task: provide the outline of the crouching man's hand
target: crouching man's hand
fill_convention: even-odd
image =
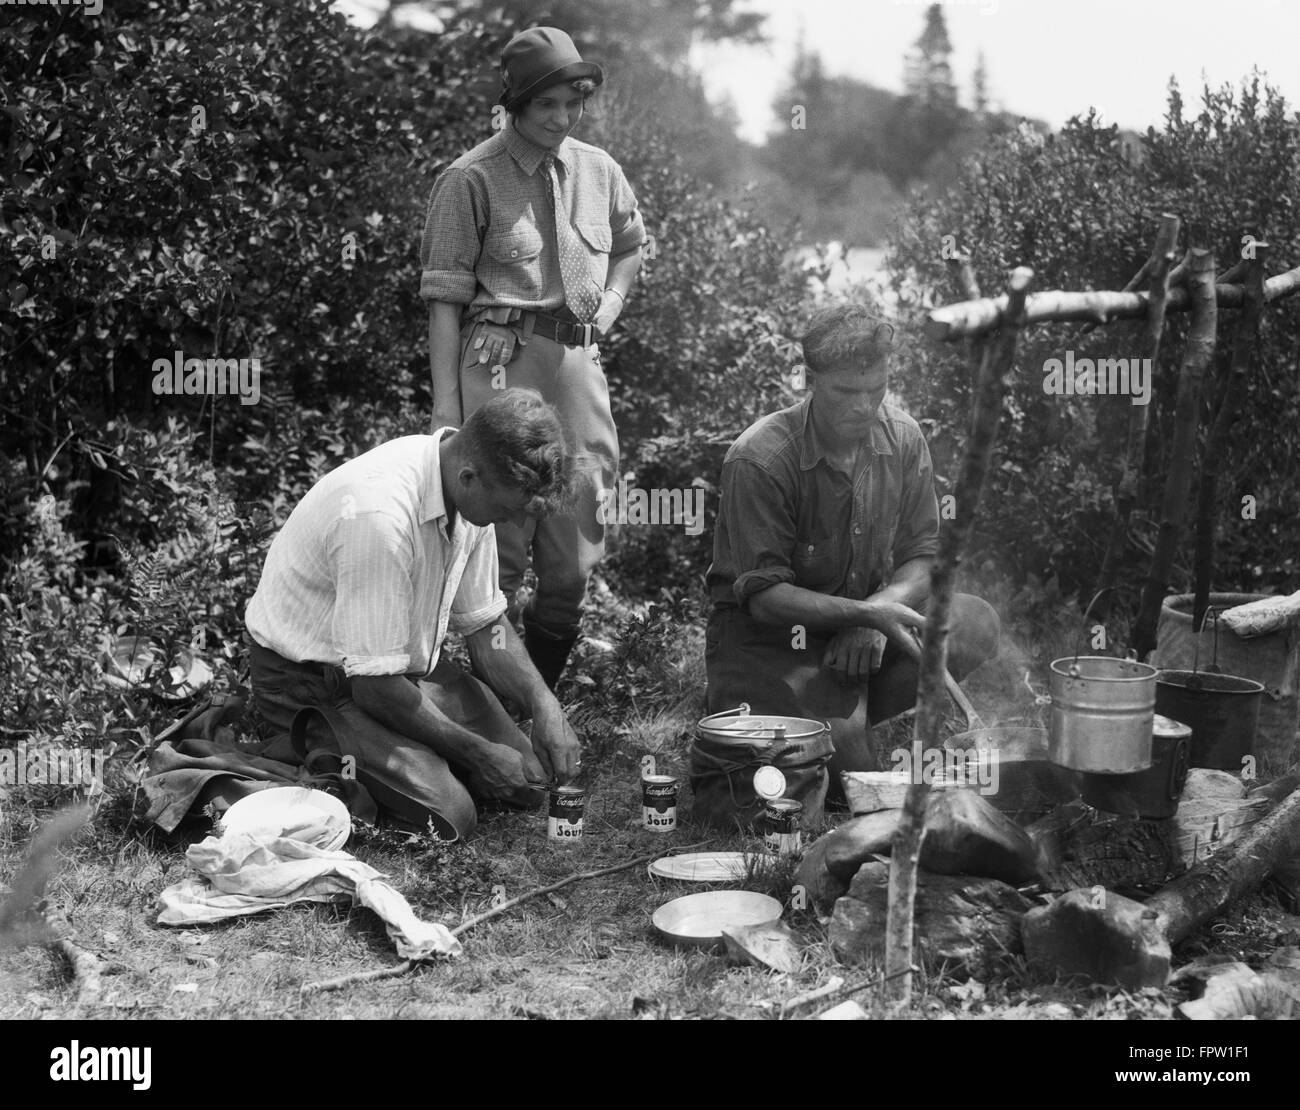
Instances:
[[[561,785],[575,778],[581,767],[581,751],[578,737],[555,699],[551,698],[534,715],[531,737],[534,750],[542,766]]]
[[[469,761],[469,785],[473,793],[485,798],[496,799],[517,805],[530,806],[539,802],[538,791],[545,788],[546,774],[536,759],[506,745],[484,742],[475,749]]]
[[[823,667],[838,672],[844,681],[857,682],[867,681],[871,675],[879,671],[887,638],[884,633],[875,629],[862,627],[852,627],[839,630],[830,640],[824,653],[822,663]]]

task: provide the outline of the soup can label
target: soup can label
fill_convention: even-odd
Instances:
[[[675,777],[666,775],[647,775],[642,778],[643,808],[643,827],[647,830],[659,832],[670,832],[675,831],[677,824],[678,781]]]
[[[570,842],[581,838],[583,834],[583,823],[585,807],[585,791],[582,787],[566,786],[551,788],[550,794],[548,824],[548,839],[555,841]]]
[[[768,800],[765,805],[762,824],[764,844],[767,850],[781,856],[793,855],[801,850],[800,820],[803,804],[795,799],[779,798]]]

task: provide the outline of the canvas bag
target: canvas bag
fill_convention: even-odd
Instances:
[[[772,765],[782,772],[786,781],[785,797],[802,802],[801,824],[808,830],[816,829],[822,821],[829,780],[827,765],[834,752],[829,726],[821,722],[768,715],[749,716],[747,705],[731,714],[716,714],[701,721],[688,753],[689,778],[694,799],[693,818],[711,826],[728,829],[752,827],[763,811],[764,801],[754,793],[753,774],[764,765]],[[786,737],[777,736],[776,723],[786,726]]]

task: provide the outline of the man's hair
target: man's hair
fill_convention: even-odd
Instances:
[[[469,416],[458,434],[464,437],[465,454],[475,468],[486,474],[494,483],[522,490],[531,500],[526,510],[535,514],[557,511],[570,501],[571,491],[565,460],[567,452],[563,429],[556,410],[534,390],[513,388],[494,396]]]
[[[515,116],[522,112],[533,99],[556,89],[563,83],[583,96],[584,108],[597,88],[596,82],[589,78],[577,78],[567,82],[560,82],[537,91],[529,99],[518,104],[508,110],[510,115]]]
[[[819,310],[813,316],[801,341],[804,363],[813,374],[847,369],[864,370],[886,358],[891,348],[894,334],[894,326],[859,304],[841,304]]]

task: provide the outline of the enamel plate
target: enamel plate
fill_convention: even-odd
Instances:
[[[667,856],[654,860],[649,866],[649,874],[663,878],[687,881],[714,882],[741,881],[747,877],[746,852],[701,852]]]

